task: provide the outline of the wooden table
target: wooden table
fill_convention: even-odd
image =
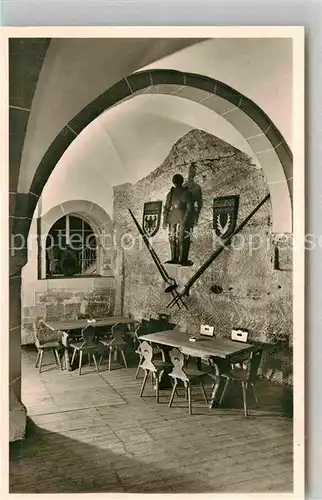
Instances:
[[[239,354],[250,352],[254,347],[253,345],[219,338],[209,337],[210,338],[197,336],[198,340],[194,342],[189,341],[189,334],[175,330],[169,330],[140,336],[140,340],[155,344],[162,346],[177,348],[185,354],[194,357],[199,358],[201,366],[201,359],[212,359],[215,371],[213,374],[216,382],[213,390],[209,407],[212,408],[218,403],[219,397],[222,390],[222,381],[220,375],[221,372],[229,367],[229,362],[232,356]]]
[[[126,324],[130,325],[138,322],[132,318],[125,317],[121,316],[111,316],[109,317],[101,318],[92,323],[88,323],[87,319],[64,320],[44,321],[44,323],[46,326],[54,331],[70,332],[75,331],[79,331],[88,326],[92,326],[98,329],[113,326],[117,324]],[[65,350],[64,356],[65,354],[66,369],[71,372],[71,369],[68,351],[68,343],[64,344]]]
[[[44,322],[45,325],[55,331],[61,330],[62,331],[80,330],[84,328],[89,325],[93,326],[96,328],[108,326],[112,326],[120,323],[123,324],[132,324],[137,322],[133,318],[129,318],[121,316],[113,316],[104,318],[97,319],[95,323],[88,323],[86,319],[65,320],[45,321]]]

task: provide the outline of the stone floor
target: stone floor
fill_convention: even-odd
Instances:
[[[232,388],[221,409],[208,410],[197,387],[193,390],[193,415],[189,416],[184,397],[175,398],[173,408],[167,408],[170,390],[163,390],[158,406],[155,401],[153,387],[148,383],[143,399],[138,397],[142,376],[135,381],[135,366],[127,369],[116,363],[109,373],[104,366],[98,375],[91,366],[85,366],[83,373],[61,371],[53,365],[50,352],[45,356],[43,373],[39,374],[34,365],[36,355],[34,349],[24,349],[22,354],[23,390],[22,399],[27,408],[29,417],[26,440],[10,444],[10,493],[143,492],[147,493],[250,492],[292,492],[293,453],[292,448],[292,395],[290,390],[262,380],[258,385],[260,406],[250,404],[250,417],[244,417],[239,387]]]

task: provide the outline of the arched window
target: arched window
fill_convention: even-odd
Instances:
[[[97,249],[97,238],[91,226],[83,219],[77,216],[71,215],[66,215],[55,222],[48,233],[46,241],[46,278],[92,274],[96,273]]]

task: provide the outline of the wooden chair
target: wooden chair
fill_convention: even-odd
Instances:
[[[184,385],[187,399],[188,399],[189,414],[192,415],[191,392],[191,382],[196,379],[200,379],[200,385],[204,399],[208,406],[208,400],[203,383],[201,378],[208,374],[197,369],[188,368],[186,365],[186,360],[182,352],[175,348],[170,351],[170,358],[173,365],[173,371],[168,375],[174,379],[174,383],[173,388],[169,402],[169,407],[171,407],[177,387],[178,381],[182,381]]]
[[[143,355],[141,347],[142,342],[139,337],[139,336],[144,334],[153,333],[154,329],[152,324],[151,326],[150,321],[142,320],[135,330],[135,340],[136,348],[135,352],[137,353],[139,357],[139,361],[135,376],[135,379],[139,378],[138,377],[139,372],[141,368],[141,364],[143,360]],[[160,348],[156,346],[152,346],[153,354],[153,359],[157,356],[162,357],[162,352]]]
[[[153,359],[153,349],[151,345],[147,342],[143,341],[140,345],[142,355],[142,359],[140,364],[140,368],[142,368],[145,373],[140,392],[140,397],[142,397],[147,380],[148,376],[151,375],[152,381],[155,380],[156,392],[156,402],[159,403],[159,383],[164,372],[165,368],[171,368],[172,364],[161,360]]]
[[[245,344],[248,340],[249,332],[246,330],[240,330],[233,329],[231,333],[231,339],[232,341],[245,342]]]
[[[244,330],[237,330],[233,329],[231,333],[231,340],[235,342],[246,343],[247,343],[249,335],[248,331]],[[249,359],[249,355],[248,353],[244,354],[240,353],[242,354],[235,355],[232,360],[232,367],[239,368],[243,368],[245,362],[247,363]]]
[[[199,331],[199,335],[202,337],[210,337],[210,338],[214,336],[214,326],[207,325],[205,324],[201,324],[200,327]],[[201,357],[203,358],[198,358],[197,365],[198,363],[198,369],[201,369],[201,365],[204,364],[209,365],[210,361],[209,362],[210,357]],[[187,365],[190,360],[191,359],[191,355],[187,354],[184,354],[185,360],[185,366],[188,366]],[[194,358],[194,356],[192,356],[192,358]]]
[[[200,327],[200,335],[204,336],[213,337],[214,335],[214,326],[207,325],[205,324],[201,324]]]
[[[108,365],[108,370],[111,371],[112,354],[114,353],[117,359],[117,354],[120,353],[122,357],[124,364],[126,368],[128,367],[124,351],[127,343],[122,336],[128,331],[128,325],[119,323],[112,326],[111,334],[111,338],[103,339],[100,340],[100,344],[104,346],[109,352]],[[102,356],[100,361],[101,363]]]
[[[227,389],[228,385],[231,380],[239,382],[242,384],[244,412],[245,416],[249,415],[248,414],[247,407],[247,391],[249,384],[252,388],[253,392],[256,403],[258,404],[259,400],[255,388],[255,384],[258,378],[258,372],[260,364],[262,358],[263,348],[261,347],[257,347],[251,352],[247,362],[243,361],[243,368],[233,368],[226,373],[219,374],[226,379],[225,384],[218,406],[220,406],[222,402]]]
[[[82,362],[83,358],[83,354],[88,354],[89,363],[92,356],[95,365],[96,371],[99,372],[98,364],[95,355],[102,352],[102,346],[96,341],[95,336],[96,334],[95,327],[88,325],[82,331],[82,341],[78,342],[71,342],[69,346],[74,349],[71,362],[71,366],[73,365],[77,351],[79,354],[79,375],[81,375]]]
[[[60,354],[62,347],[61,343],[58,339],[59,334],[46,327],[42,319],[38,324],[39,325],[34,324],[34,333],[35,345],[37,349],[37,356],[35,366],[35,368],[39,367],[39,373],[41,373],[42,366],[44,353],[45,351],[52,350],[54,354],[55,360],[57,365],[62,369]]]

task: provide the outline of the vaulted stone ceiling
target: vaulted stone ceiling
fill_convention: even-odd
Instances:
[[[111,214],[112,210],[112,186],[126,182],[135,182],[156,168],[165,158],[176,140],[192,129],[198,128],[217,136],[253,157],[254,162],[257,161],[245,140],[235,128],[216,113],[196,103],[180,97],[154,94],[137,96],[110,109],[89,125],[74,141],[59,161],[43,191],[41,213],[45,212],[56,204],[70,199],[71,193],[67,186],[73,186],[73,197],[87,199],[100,178],[102,190],[96,194],[98,202]],[[292,73],[291,40],[255,39],[228,40],[216,39],[200,42],[157,60],[144,68],[166,68],[184,70],[211,76],[232,86],[257,102],[280,129],[287,141],[291,141],[291,83]],[[73,79],[79,69],[76,60],[70,69],[69,79]],[[25,161],[30,160],[37,154],[36,150],[29,153],[27,147]],[[59,44],[54,41],[56,51],[63,46],[61,40]],[[138,67],[142,70],[142,64],[137,60]],[[50,70],[48,60],[45,69]],[[83,92],[75,87],[75,93]],[[88,49],[84,55],[89,55]]]
[[[251,149],[239,132],[223,118],[209,109],[194,102],[178,97],[162,95],[140,95],[119,105],[103,114],[82,132],[67,150],[52,173],[44,189],[42,199],[42,214],[56,204],[61,203],[71,198],[71,185],[73,195],[80,199],[87,199],[95,189],[96,200],[111,216],[113,211],[112,186],[128,182],[134,183],[147,175],[162,163],[177,140],[192,129],[201,129],[222,139],[253,157]],[[256,157],[252,158],[256,164]],[[101,189],[97,190],[98,183]]]

